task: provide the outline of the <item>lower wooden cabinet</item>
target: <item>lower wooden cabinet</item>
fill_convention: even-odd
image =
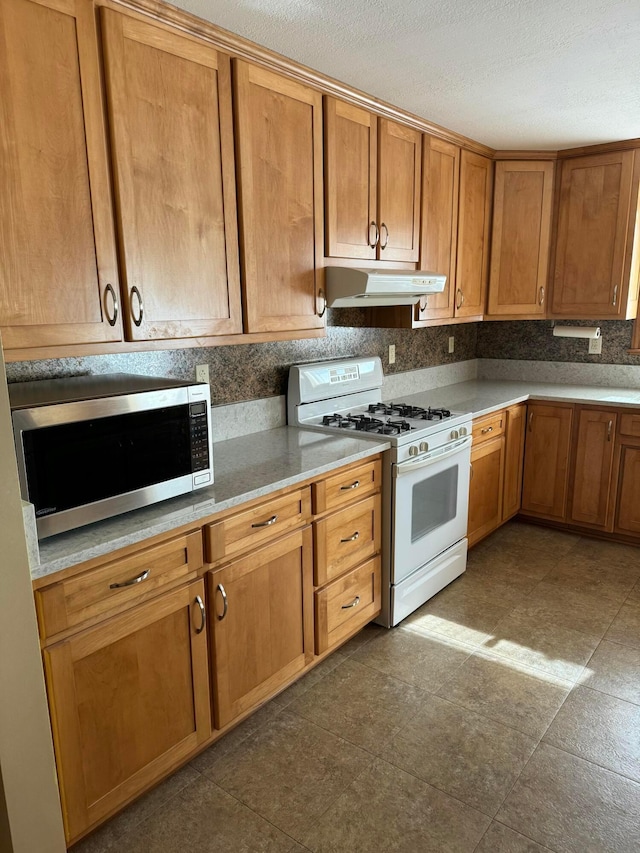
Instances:
[[[626,535],[640,536],[640,443],[633,445],[622,443],[619,450],[619,485],[617,507],[615,517],[615,532]]]
[[[45,648],[43,654],[67,840],[72,841],[186,760],[211,735],[210,698],[204,606],[204,584],[200,579]]]
[[[468,537],[469,546],[471,546],[497,528],[502,522],[502,494],[504,474],[505,439],[503,434],[482,442],[471,450],[471,474],[469,498]]]
[[[503,493],[502,522],[506,521],[517,513],[521,509],[525,430],[527,409],[525,403],[511,407],[506,410],[504,480]]]
[[[528,404],[522,499],[522,513],[563,522],[566,516],[573,405],[569,405],[532,402]]]
[[[321,654],[340,643],[379,614],[381,605],[381,568],[380,557],[376,556],[323,588],[315,592],[315,649],[317,654]]]
[[[283,537],[228,564],[223,568],[207,573],[215,726],[220,728],[276,692],[313,660],[313,567],[311,526],[307,526]]]
[[[614,491],[613,486],[614,464],[614,446],[616,433],[617,415],[615,411],[579,407],[576,412],[576,435],[574,443],[574,464],[573,468],[571,505],[569,521],[576,524],[586,525],[603,530],[611,530],[613,526]]]

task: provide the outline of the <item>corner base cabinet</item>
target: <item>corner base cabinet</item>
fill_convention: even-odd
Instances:
[[[522,500],[522,514],[559,521],[564,521],[566,514],[569,468],[569,456],[571,444],[571,432],[573,420],[573,405],[551,404],[534,402],[528,404]]]

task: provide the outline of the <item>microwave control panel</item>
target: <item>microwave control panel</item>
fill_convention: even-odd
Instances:
[[[190,427],[192,470],[194,472],[208,469],[210,466],[209,453],[209,435],[207,417],[207,406],[205,402],[190,403]]]

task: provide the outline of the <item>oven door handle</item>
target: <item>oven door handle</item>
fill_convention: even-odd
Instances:
[[[450,445],[445,445],[446,449],[442,452],[435,451],[427,454],[419,460],[412,462],[403,462],[393,466],[393,476],[397,478],[433,464],[457,454],[462,450],[470,445],[472,441],[472,436],[468,436]]]

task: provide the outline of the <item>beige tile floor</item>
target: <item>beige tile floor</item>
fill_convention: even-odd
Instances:
[[[221,853],[405,851],[409,853],[640,853],[640,549],[605,543],[511,521],[471,552],[466,573],[391,632],[371,626],[213,747],[74,848],[72,853],[182,853],[186,850]]]

